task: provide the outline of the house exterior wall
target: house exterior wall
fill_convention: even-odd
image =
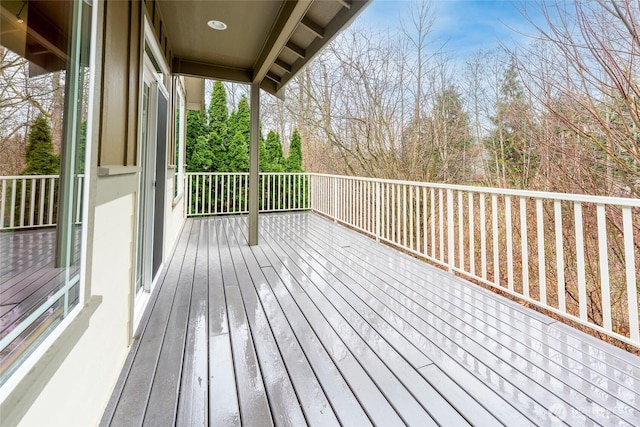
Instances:
[[[84,308],[87,313],[73,320],[77,325],[70,326],[70,336],[63,335],[41,360],[43,366],[36,367],[24,381],[25,395],[4,402],[2,410],[2,425],[39,426],[89,426],[98,424],[128,352],[129,340],[129,299],[130,268],[133,260],[132,233],[135,215],[135,195],[129,194],[96,207],[95,218],[93,257],[104,261],[96,262],[90,272],[94,294]],[[70,341],[72,345],[64,345],[63,341]]]
[[[165,246],[164,260],[166,261],[170,258],[174,244],[176,242],[183,225],[185,216],[184,194],[177,199],[174,199],[173,194],[174,190],[173,183],[175,169],[171,168],[168,172],[166,186],[166,200],[169,202],[166,204],[165,219],[165,239],[164,248]]]
[[[143,17],[146,13],[157,33],[161,17],[153,11],[154,7],[135,1],[110,0],[96,3],[100,9],[98,15],[97,68],[90,163],[89,190],[85,198],[88,208],[86,247],[85,302],[81,311],[64,329],[24,378],[0,405],[0,426],[88,426],[98,424],[120,373],[132,341],[134,312],[133,307],[137,204],[140,169],[137,165],[138,105],[141,71]],[[173,199],[173,173],[167,173],[164,245],[164,258],[168,259],[184,221],[184,198]],[[166,35],[161,42],[165,55],[170,54]],[[175,137],[170,132],[169,141]]]

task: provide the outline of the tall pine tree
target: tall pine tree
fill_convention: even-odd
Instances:
[[[58,156],[54,154],[50,126],[47,120],[43,114],[39,114],[32,125],[28,137],[28,143],[25,152],[26,162],[26,166],[22,173],[24,175],[39,175],[58,174],[60,165]]]
[[[282,146],[280,140],[279,134],[273,131],[269,131],[266,139],[262,145],[261,143],[260,156],[260,168],[262,172],[284,172],[284,160]]]
[[[302,165],[302,155],[301,140],[300,135],[297,129],[295,129],[292,135],[289,148],[289,154],[286,163],[286,172],[303,172]]]
[[[249,141],[250,135],[250,107],[247,99],[244,95],[240,100],[236,109],[230,116],[228,123],[228,131],[231,136],[235,136],[236,132],[241,132],[247,141]]]
[[[500,89],[500,95],[496,107],[496,116],[491,119],[495,127],[494,132],[486,139],[486,145],[493,157],[492,167],[501,181],[500,185],[505,186],[509,184],[519,188],[527,188],[533,171],[537,168],[539,158],[530,141],[529,134],[532,130],[528,117],[532,116],[530,104],[528,100],[514,64],[510,64],[503,74]]]
[[[209,133],[214,132],[218,134],[225,141],[227,137],[227,131],[229,116],[227,105],[227,96],[225,86],[219,81],[215,81],[208,110],[208,123],[209,127],[208,129]]]
[[[229,140],[228,123],[229,117],[227,105],[227,96],[225,86],[219,81],[215,81],[208,110],[208,129],[209,133],[208,138],[215,159],[213,171],[220,171],[227,170],[227,160],[226,155]]]
[[[212,172],[215,170],[214,165],[214,154],[212,150],[209,138],[205,136],[198,136],[190,159],[188,170],[196,172]]]
[[[226,171],[231,172],[249,172],[249,147],[245,137],[242,132],[238,131],[229,143],[227,154]]]
[[[202,172],[197,167],[198,161],[194,161],[193,156],[197,146],[200,150],[204,145],[198,143],[198,137],[202,137],[206,138],[207,133],[206,128],[207,127],[205,115],[202,111],[188,110],[186,113],[186,147],[185,145],[186,168],[187,172]],[[207,146],[207,151],[211,151],[210,147]]]
[[[250,122],[250,109],[246,97],[242,97],[238,104],[237,110],[231,114],[228,123],[228,134],[233,137],[230,138],[225,155],[225,163],[226,171],[233,172],[247,172],[249,167]]]
[[[461,183],[469,174],[471,167],[469,153],[472,142],[468,114],[464,111],[462,97],[457,88],[453,85],[449,85],[436,94],[429,127],[431,133],[432,147],[435,151],[435,160],[436,171],[435,176],[438,181],[444,182]]]

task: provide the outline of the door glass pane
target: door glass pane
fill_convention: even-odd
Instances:
[[[146,174],[146,151],[148,139],[149,102],[150,90],[149,85],[145,82],[143,87],[141,120],[140,150],[139,159],[142,159],[139,190],[140,193],[138,211],[138,219],[137,235],[138,243],[137,247],[136,280],[136,292],[138,292],[143,288],[144,282],[144,248],[145,244],[144,231],[144,203],[146,192],[145,178]]]
[[[154,205],[153,216],[153,265],[152,272],[153,278],[157,274],[162,263],[163,254],[164,232],[164,211],[166,190],[166,173],[167,155],[166,151],[167,143],[167,126],[168,102],[167,98],[161,90],[157,88],[157,102],[155,154],[155,159],[153,166],[155,169],[155,185],[153,191],[154,195],[153,200]]]
[[[80,271],[84,172],[87,130],[91,7],[85,2],[63,1],[0,1],[0,164],[0,386],[80,301]]]

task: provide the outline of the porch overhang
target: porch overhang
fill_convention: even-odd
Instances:
[[[193,77],[217,79],[242,83],[259,83],[262,90],[281,97],[284,86],[369,4],[371,0],[272,0],[250,1],[188,1],[168,0],[157,2],[164,23],[167,36],[171,39],[173,52],[172,69],[173,74]],[[227,26],[227,30],[219,31],[207,27],[208,20],[223,21]]]

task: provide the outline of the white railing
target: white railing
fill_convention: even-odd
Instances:
[[[202,216],[224,214],[237,214],[248,213],[249,183],[249,173],[186,173],[187,187],[187,216]],[[261,173],[259,178],[260,212],[309,210],[308,183],[308,175],[303,173]]]
[[[381,240],[440,265],[451,271],[498,289],[515,297],[635,346],[640,346],[640,335],[638,315],[638,289],[640,274],[635,260],[640,258],[640,199],[633,199],[409,182],[318,174],[309,174],[311,209]]]
[[[59,186],[59,175],[25,175],[23,176],[0,176],[0,230],[6,230],[55,226],[57,221],[57,205]],[[76,175],[75,180],[74,218],[76,223],[81,223],[82,207],[82,196],[84,175]]]

